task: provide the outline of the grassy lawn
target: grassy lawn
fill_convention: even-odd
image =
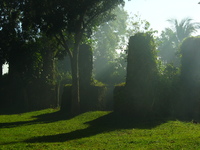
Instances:
[[[111,112],[102,111],[88,112],[72,118],[61,117],[58,110],[50,109],[20,114],[8,115],[0,115],[0,150],[27,150],[31,149],[36,150],[72,150],[76,149],[85,150],[97,150],[95,149],[104,150],[102,149],[111,150],[109,149],[118,150],[138,149],[141,150],[148,149],[152,150],[165,149],[170,149],[180,150],[178,149],[191,150],[200,149],[200,124],[195,124],[191,122],[171,121],[137,121],[129,118],[121,117],[117,117]]]

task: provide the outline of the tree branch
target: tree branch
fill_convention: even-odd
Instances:
[[[63,47],[67,52],[69,54],[70,59],[72,59],[73,55],[72,55],[72,52],[70,50],[65,39],[64,38],[63,34],[62,34],[62,32],[59,33],[60,36],[60,38],[57,35],[55,35],[56,40],[63,46]],[[60,39],[60,38],[62,38]]]

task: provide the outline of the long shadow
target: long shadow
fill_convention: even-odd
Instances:
[[[6,105],[1,104],[0,111],[0,115],[10,115],[24,113],[28,112],[26,111],[22,108],[19,107],[21,106],[10,106],[10,107]]]
[[[0,123],[0,127],[1,129],[4,128],[10,128],[22,126],[27,125],[39,124],[46,123],[56,122],[62,120],[66,120],[71,118],[73,118],[59,111],[56,111],[56,112],[45,114],[34,116],[31,117],[36,119],[29,121],[10,122],[8,123]],[[19,116],[20,118],[20,114],[18,114]]]
[[[122,129],[129,129],[133,128],[144,129],[150,129],[155,127],[161,124],[166,122],[168,120],[160,120],[143,118],[143,119],[139,118],[139,119],[131,117],[127,117],[113,113],[109,113],[109,114],[98,118],[89,122],[84,123],[89,125],[89,127],[88,128],[74,131],[72,132],[54,135],[47,136],[35,137],[21,142],[25,142],[28,143],[49,142],[61,142],[88,137],[102,133],[109,132]],[[10,128],[22,126],[27,125],[39,124],[55,122],[62,120],[65,120],[73,118],[59,111],[51,113],[36,116],[32,116],[32,117],[37,119],[30,121],[24,121],[9,123],[0,123],[0,128]]]
[[[45,136],[37,137],[23,141],[24,142],[29,143],[33,143],[44,142],[42,143],[48,142],[46,143],[53,142],[63,142],[72,140],[79,139],[96,135],[102,133],[110,132],[113,131],[121,129],[129,129],[133,128],[146,129],[150,129],[155,127],[161,124],[166,122],[168,120],[159,120],[135,119],[127,117],[117,115],[113,113],[111,113],[109,114],[92,121],[85,123],[89,125],[89,127],[85,129],[78,130],[68,133],[59,134],[55,135]]]

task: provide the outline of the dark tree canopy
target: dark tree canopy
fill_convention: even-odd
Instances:
[[[16,57],[16,54],[22,54],[20,50],[27,43],[31,41],[37,41],[37,39],[44,36],[48,36],[52,41],[56,40],[61,47],[66,51],[70,59],[72,72],[72,85],[73,83],[72,92],[72,114],[78,113],[80,108],[79,103],[80,103],[79,96],[79,66],[78,62],[79,60],[78,56],[79,52],[79,45],[85,43],[92,33],[93,29],[102,23],[114,19],[115,15],[112,13],[112,9],[121,4],[124,5],[124,0],[56,0],[49,1],[31,0],[13,0],[9,1],[7,0],[3,0],[0,4],[1,7],[0,12],[1,17],[0,22],[1,36],[4,37],[3,33],[4,34],[8,33],[5,38],[7,40],[2,41],[1,48],[3,58],[0,59],[3,64],[6,60],[9,63],[10,67],[15,69],[16,60],[20,60],[20,57]],[[43,58],[47,58],[47,53],[40,53],[45,54]],[[56,55],[53,53],[51,59]],[[5,46],[4,43],[9,44],[8,46]],[[54,52],[57,53],[56,49]]]

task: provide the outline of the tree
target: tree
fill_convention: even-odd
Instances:
[[[70,58],[72,71],[72,102],[71,113],[75,114],[79,113],[80,109],[79,90],[79,80],[78,61],[79,45],[83,42],[85,38],[91,34],[92,29],[96,26],[113,18],[115,16],[111,12],[111,10],[120,4],[122,4],[125,2],[122,0],[109,0],[111,1],[103,0],[86,0],[82,1],[78,0],[55,0],[47,3],[47,2],[36,0],[31,0],[26,3],[24,10],[24,21],[22,25],[26,23],[38,26],[40,30],[46,33],[55,37],[60,43],[67,52]]]
[[[163,64],[167,64],[171,63],[177,66],[179,63],[177,53],[178,43],[179,43],[176,37],[176,34],[169,28],[167,28],[163,31],[162,31],[161,35],[158,40],[160,42],[158,48],[158,54],[161,58],[161,60],[165,63]]]
[[[25,48],[28,42],[32,41],[36,38],[36,34],[38,37],[38,32],[30,28],[30,26],[22,26],[22,20],[24,19],[22,10],[24,3],[23,1],[16,1],[14,0],[10,1],[6,0],[2,0],[0,3],[0,38],[1,36],[0,46],[2,57],[1,59],[2,63],[8,62],[9,64],[9,77],[14,77],[18,72],[18,74],[23,71],[21,69],[27,64],[22,61],[28,57],[30,57],[29,53],[26,52]]]
[[[119,65],[119,54],[116,50],[122,49],[120,47],[125,44],[125,37],[127,29],[127,24],[128,16],[127,12],[122,8],[124,7],[116,7],[113,11],[116,16],[115,20],[114,20],[101,24],[94,33],[92,37],[95,41],[94,43],[93,41],[94,57],[94,69],[95,79],[104,83],[109,84],[114,84],[119,83],[116,81],[116,77],[119,76],[117,72],[118,68],[121,66],[121,62]],[[124,77],[125,79],[125,74]]]
[[[116,15],[116,19],[112,21],[110,21],[100,25],[97,29],[99,29],[95,32],[94,33],[93,38],[95,41],[93,45],[94,53],[94,68],[95,78],[100,81],[104,83],[112,85],[122,83],[120,82],[125,82],[126,66],[126,59],[127,55],[126,50],[127,46],[128,38],[138,32],[154,32],[149,27],[151,26],[150,25],[146,20],[142,20],[139,15],[135,15],[132,17],[129,16],[127,12],[122,8],[124,7],[118,7],[113,11]]]
[[[12,42],[14,46],[14,41],[16,41],[17,30],[15,30],[17,26],[18,16],[18,12],[17,7],[14,3],[10,2],[10,3],[5,1],[1,1],[0,4],[0,24],[0,35],[1,39],[0,43],[1,59],[1,67],[7,60],[8,62],[8,57],[9,51],[12,47],[12,46],[8,44]]]
[[[57,54],[62,52],[59,48],[57,41],[50,36],[48,37],[42,33],[39,27],[33,21],[33,25],[30,21],[31,16],[27,16],[28,5],[30,1],[26,1],[22,0],[19,1],[15,0],[7,1],[9,0],[2,0],[0,3],[0,35],[1,39],[0,44],[0,61],[1,65],[6,62],[9,64],[9,71],[8,78],[10,79],[5,81],[7,82],[5,85],[10,88],[2,87],[6,91],[2,99],[7,99],[6,94],[8,92],[10,97],[9,105],[13,105],[22,106],[23,109],[29,110],[29,106],[37,108],[41,108],[42,102],[44,107],[45,108],[51,105],[56,106],[50,102],[56,99],[52,96],[50,101],[50,92],[53,96],[54,91],[51,90],[55,88],[52,81],[53,81],[55,77],[54,66],[54,61]],[[44,91],[37,92],[39,88]],[[15,90],[8,90],[13,89]]]
[[[179,43],[183,41],[183,39],[192,35],[192,34],[197,32],[197,28],[198,30],[200,27],[200,23],[195,22],[191,22],[194,20],[190,18],[186,18],[182,19],[179,23],[177,19],[170,19],[167,21],[173,25],[172,30],[175,32],[177,40],[179,41]]]
[[[195,22],[191,22],[194,21],[190,18],[184,18],[186,19],[182,19],[179,23],[177,19],[169,19],[168,22],[172,24],[172,27],[170,28],[166,28],[162,33],[158,41],[161,43],[158,48],[159,54],[159,55],[164,62],[167,63],[172,63],[176,66],[179,66],[180,64],[180,58],[178,55],[179,51],[179,47],[181,43],[185,38],[190,36],[197,31],[200,27],[200,23]]]

